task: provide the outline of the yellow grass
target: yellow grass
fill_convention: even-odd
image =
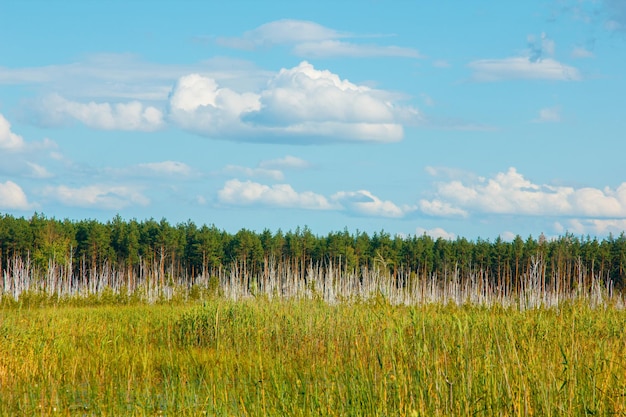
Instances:
[[[183,415],[261,416],[265,415],[410,416],[463,415],[626,415],[626,312],[612,307],[592,309],[582,303],[564,305],[558,309],[538,309],[521,312],[513,309],[428,305],[408,307],[391,305],[380,298],[364,302],[329,304],[319,301],[251,300],[236,302],[216,299],[201,305],[109,305],[90,307],[48,307],[33,309],[5,308],[0,311],[0,415],[107,415]]]

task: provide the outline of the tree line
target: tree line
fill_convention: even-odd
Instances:
[[[214,276],[235,266],[249,276],[267,275],[270,263],[281,263],[304,277],[311,266],[328,267],[357,274],[364,269],[378,269],[392,277],[408,272],[416,277],[445,279],[450,276],[486,278],[497,285],[515,286],[539,266],[546,280],[559,279],[569,281],[568,285],[592,282],[593,278],[611,282],[619,290],[626,282],[626,234],[599,238],[569,234],[552,239],[516,236],[512,241],[483,239],[471,240],[460,237],[453,239],[433,238],[427,235],[394,236],[382,230],[371,234],[360,231],[352,233],[346,229],[316,236],[307,226],[284,232],[265,230],[258,232],[242,229],[233,234],[219,229],[214,225],[196,225],[192,220],[174,225],[165,219],[125,220],[118,215],[107,222],[92,220],[59,220],[36,213],[30,218],[0,215],[0,271],[8,271],[14,258],[28,259],[36,271],[45,272],[51,262],[65,266],[78,276],[86,270],[96,271],[106,265],[131,276],[146,264],[178,277]]]

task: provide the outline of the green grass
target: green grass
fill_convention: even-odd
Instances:
[[[559,309],[539,309],[522,312],[512,309],[429,305],[412,307],[391,305],[380,298],[365,302],[330,305],[320,301],[253,300],[234,302],[216,298],[201,305],[193,303],[153,305],[142,304],[21,308],[9,305],[0,310],[0,415],[116,415],[316,416],[321,415],[355,416],[518,415],[626,415],[626,312],[615,308],[591,309],[583,303],[564,305]]]

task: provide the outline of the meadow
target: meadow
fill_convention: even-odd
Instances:
[[[585,300],[563,302],[556,307],[526,308],[447,303],[394,304],[381,294],[368,298],[329,303],[320,298],[272,298],[261,296],[235,300],[216,295],[204,296],[199,300],[171,300],[152,304],[107,292],[97,298],[60,300],[42,296],[24,297],[21,302],[4,303],[0,312],[0,415],[119,416],[193,416],[204,415],[227,416],[369,416],[522,415],[554,416],[571,415],[626,415],[626,311],[610,303],[595,307]]]

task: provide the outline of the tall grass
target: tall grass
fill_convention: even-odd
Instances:
[[[368,300],[329,304],[320,300],[258,298],[237,301],[216,298],[201,305],[138,305],[89,307],[5,308],[0,311],[0,415],[101,415],[334,416],[541,415],[622,415],[626,413],[626,312],[614,307],[592,308],[585,302],[562,302],[558,308],[544,308],[521,311],[517,307],[428,304],[417,306],[396,305],[379,295]]]

